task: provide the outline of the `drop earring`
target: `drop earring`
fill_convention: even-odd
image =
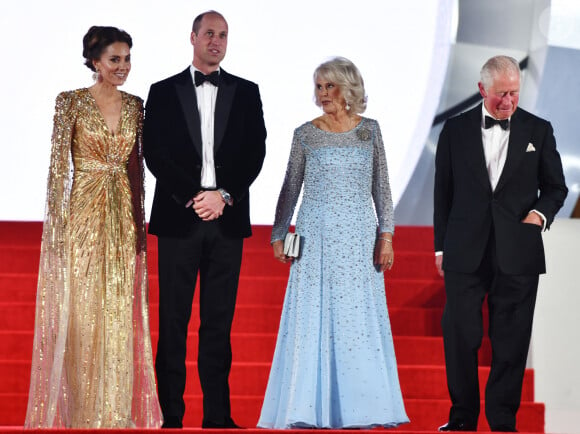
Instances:
[[[348,102],[346,102],[346,106],[345,107],[346,111],[350,111],[350,106]]]

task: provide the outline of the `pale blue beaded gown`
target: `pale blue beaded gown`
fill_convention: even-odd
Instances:
[[[393,232],[393,208],[383,144],[378,122],[364,117],[352,131],[341,133],[325,132],[309,121],[295,130],[287,171],[278,202],[271,241],[285,239],[302,186],[303,196],[296,222],[296,231],[301,235],[301,255],[291,266],[273,361],[258,426],[265,428],[342,428],[393,427],[408,421],[401,394],[385,293],[384,276],[373,264],[373,253],[378,228],[383,232]]]

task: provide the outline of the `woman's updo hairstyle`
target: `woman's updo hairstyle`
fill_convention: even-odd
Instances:
[[[107,26],[92,26],[83,38],[83,56],[85,60],[84,64],[95,73],[96,71],[93,62],[94,61],[99,59],[106,48],[110,45],[116,42],[126,43],[132,49],[132,38],[128,33],[115,27]]]

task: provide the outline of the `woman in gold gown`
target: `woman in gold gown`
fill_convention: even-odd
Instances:
[[[83,38],[85,64],[97,75],[93,87],[59,93],[56,104],[37,292],[35,330],[29,398],[25,424],[26,428],[51,427],[93,428],[160,427],[162,420],[155,384],[149,326],[145,223],[144,212],[144,173],[141,144],[143,102],[140,98],[118,90],[125,81],[130,70],[131,36],[118,28],[93,26]]]

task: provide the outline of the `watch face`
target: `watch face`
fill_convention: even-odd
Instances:
[[[229,204],[231,200],[231,196],[229,193],[222,189],[219,189],[220,194],[221,194],[224,201]]]

